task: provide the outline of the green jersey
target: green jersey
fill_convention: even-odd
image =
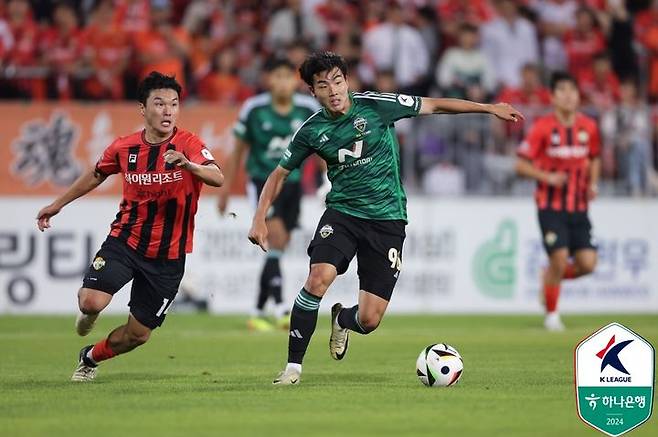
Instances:
[[[249,145],[249,151],[246,166],[247,172],[251,179],[264,181],[277,166],[293,134],[303,123],[308,117],[321,108],[314,98],[301,94],[294,94],[293,99],[293,107],[288,114],[282,115],[274,110],[270,93],[263,93],[246,100],[240,111],[239,118],[233,129],[234,135]],[[298,182],[301,176],[299,170],[289,176],[290,182]]]
[[[405,193],[401,183],[399,146],[394,129],[394,121],[419,114],[422,98],[400,94],[366,92],[350,94],[351,106],[346,114],[333,119],[325,108],[311,116],[295,133],[280,163],[283,168],[291,171],[299,167],[303,160],[314,152],[327,162],[329,179],[333,185],[326,199],[326,206],[359,218],[379,220],[407,220]]]

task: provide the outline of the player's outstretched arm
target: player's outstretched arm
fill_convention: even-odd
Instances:
[[[483,113],[489,113],[503,120],[516,122],[525,118],[522,113],[507,103],[499,103],[493,104],[479,103],[467,100],[448,98],[437,98],[421,97],[421,107],[419,113],[422,115],[433,114]]]
[[[92,169],[82,174],[71,186],[67,191],[60,196],[52,203],[39,211],[36,218],[39,230],[43,232],[46,229],[51,227],[50,222],[50,218],[60,212],[62,208],[71,202],[93,190],[105,180],[106,176],[102,174],[95,169]]]
[[[252,224],[248,237],[251,242],[259,246],[266,252],[268,248],[267,241],[268,230],[267,232],[266,219],[267,213],[273,203],[280,193],[284,183],[290,173],[290,171],[278,165],[266,180],[259,199],[258,206],[253,219]]]
[[[233,185],[237,171],[242,161],[244,154],[249,147],[248,144],[239,138],[236,138],[235,142],[235,146],[230,156],[225,169],[224,189],[220,193],[218,197],[218,210],[221,215],[225,214],[231,189]]]
[[[222,186],[224,182],[224,175],[217,165],[212,164],[204,165],[197,164],[189,160],[183,152],[172,150],[167,150],[163,155],[165,162],[177,164],[176,166],[188,171],[194,175],[207,185],[218,187]]]
[[[530,160],[518,156],[515,168],[518,175],[536,180],[552,186],[561,187],[567,182],[567,175],[562,172],[550,172],[544,171],[536,167]]]

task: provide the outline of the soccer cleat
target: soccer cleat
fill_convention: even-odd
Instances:
[[[297,369],[289,368],[287,368],[280,372],[277,377],[273,380],[272,384],[281,386],[286,385],[295,385],[299,384],[301,377],[301,373]]]
[[[82,348],[79,355],[79,364],[71,378],[71,381],[81,382],[86,381],[91,381],[95,379],[97,371],[97,365],[93,364],[86,355],[93,345],[89,345]]]
[[[337,319],[340,312],[343,308],[342,304],[337,303],[332,306],[331,313],[331,334],[329,344],[330,353],[333,359],[338,360],[342,360],[347,352],[348,346],[348,329],[340,326]]]
[[[99,314],[92,315],[82,314],[84,313],[79,313],[76,319],[75,325],[76,331],[80,336],[85,336],[89,334],[92,330],[94,326]]]
[[[271,331],[275,328],[269,321],[264,318],[260,317],[251,317],[247,322],[247,326],[250,331],[255,331],[264,332]]]
[[[565,330],[565,327],[560,318],[559,313],[555,312],[550,312],[552,313],[547,313],[544,322],[544,326],[548,331],[555,332],[560,332]]]
[[[287,330],[290,328],[290,320],[291,316],[289,312],[276,319],[275,325],[280,329]]]

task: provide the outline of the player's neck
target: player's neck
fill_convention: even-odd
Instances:
[[[282,97],[278,98],[273,98],[272,102],[272,106],[276,112],[282,115],[286,115],[292,110],[293,104],[292,97],[288,98],[289,97]]]
[[[172,136],[175,129],[168,133],[163,134],[154,129],[150,129],[146,126],[143,137],[146,142],[150,144],[158,144],[163,142],[168,139]]]
[[[558,120],[561,124],[566,126],[570,126],[574,124],[577,113],[577,111],[561,111],[557,109],[555,111],[555,115]]]

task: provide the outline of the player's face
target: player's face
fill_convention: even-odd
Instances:
[[[285,66],[281,66],[270,72],[268,76],[269,88],[270,91],[275,98],[291,98],[297,87],[297,76],[293,70]]]
[[[580,101],[579,92],[575,84],[570,81],[561,81],[556,86],[552,94],[552,101],[556,109],[566,112],[573,112],[577,110]]]
[[[141,111],[145,121],[145,126],[147,130],[151,130],[157,133],[157,136],[166,137],[172,133],[175,126],[179,110],[179,97],[177,92],[172,89],[157,89],[151,91],[147,99],[146,104],[141,106]]]
[[[313,76],[313,84],[311,91],[321,105],[331,112],[336,113],[345,113],[349,107],[349,97],[348,93],[349,85],[347,79],[338,67],[335,67],[331,70],[325,71],[318,73]]]

